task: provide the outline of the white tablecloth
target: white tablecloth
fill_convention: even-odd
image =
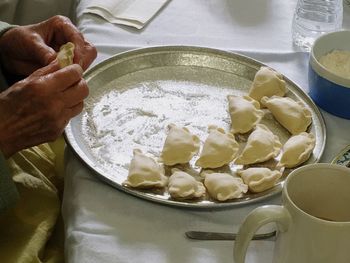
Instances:
[[[189,230],[236,231],[247,213],[257,206],[264,204],[280,203],[280,197],[276,196],[261,203],[221,210],[199,210],[175,208],[146,201],[117,190],[95,178],[93,174],[68,148],[66,158],[66,176],[63,208],[66,236],[66,262],[122,262],[142,263],[147,262],[163,263],[168,262],[199,262],[203,263],[226,262],[233,262],[233,241],[193,241],[185,238],[184,232]],[[81,0],[77,8],[79,28],[90,41],[96,45],[99,53],[95,64],[114,54],[135,48],[159,45],[189,45],[204,46],[239,52],[261,61],[281,72],[297,83],[306,91],[308,90],[307,80],[308,54],[294,50],[291,39],[291,24],[295,1],[267,0],[173,0],[141,31],[123,26],[109,24],[99,17],[82,13],[83,8],[88,4],[89,0]],[[329,162],[344,147],[350,143],[350,122],[323,112],[327,127],[327,143],[322,162]],[[246,263],[264,263],[271,262],[274,243],[270,241],[253,241],[249,249]],[[350,28],[350,8],[346,6],[344,10],[344,28]]]

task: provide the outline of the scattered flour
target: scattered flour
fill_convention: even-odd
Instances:
[[[333,51],[324,55],[320,58],[320,63],[326,68],[333,73],[341,77],[350,79],[350,51],[342,50],[333,50]]]

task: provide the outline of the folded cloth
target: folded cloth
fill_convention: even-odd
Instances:
[[[103,0],[105,1],[97,0],[92,0],[87,7],[82,13],[92,13],[100,16],[105,19],[109,22],[115,24],[120,24],[134,27],[138,29],[142,29],[155,15],[169,0]]]
[[[7,160],[8,167],[11,172],[20,197],[16,205],[0,215],[0,262],[33,263],[57,263],[64,262],[63,245],[64,240],[63,225],[60,214],[60,195],[62,191],[63,184],[62,163],[62,157],[64,145],[64,140],[61,138],[55,142],[50,144],[44,144],[20,151]]]

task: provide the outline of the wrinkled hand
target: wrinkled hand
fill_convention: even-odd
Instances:
[[[46,142],[53,141],[61,135],[65,127],[70,119],[81,112],[83,108],[83,101],[88,95],[88,87],[82,77],[83,70],[80,66],[76,64],[60,69],[57,60],[45,67],[38,70],[23,80],[16,83],[5,91],[0,94],[0,149],[7,158],[19,150]]]
[[[85,40],[83,36],[71,22],[68,18],[61,16],[55,16],[45,21],[32,25],[15,27],[7,31],[0,39],[0,62],[7,72],[17,75],[23,76],[27,76],[36,70],[47,65],[55,59],[60,46],[69,41],[75,43],[74,62],[80,65],[85,70],[92,62],[96,57],[96,50],[94,46]]]

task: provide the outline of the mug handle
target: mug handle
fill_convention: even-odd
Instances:
[[[283,232],[287,231],[291,221],[290,213],[282,206],[272,205],[265,205],[255,209],[250,213],[248,215],[241,226],[238,232],[236,240],[234,243],[234,263],[244,263],[248,246],[253,236],[258,229],[264,225],[271,222],[275,222],[279,231]]]

